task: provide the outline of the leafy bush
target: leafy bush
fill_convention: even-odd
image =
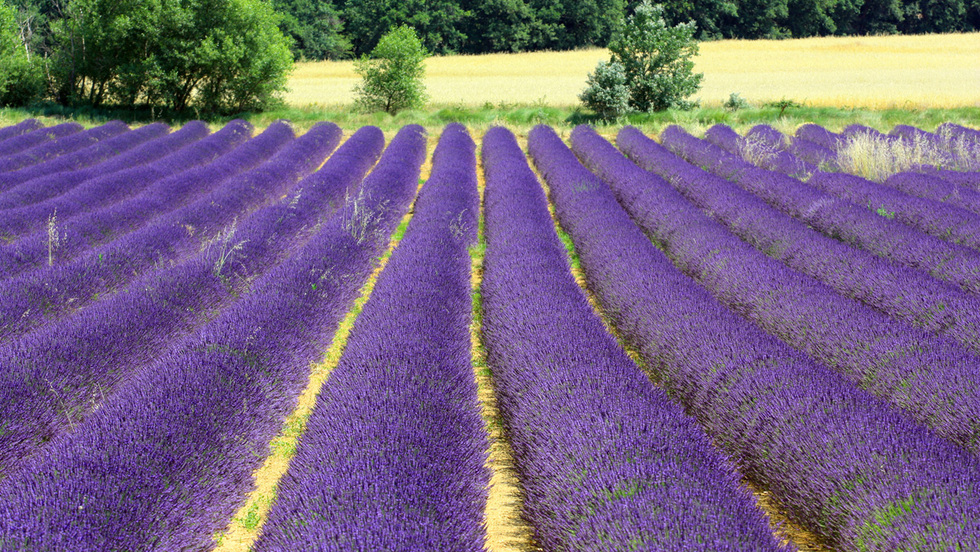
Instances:
[[[355,70],[362,78],[362,82],[355,88],[356,102],[360,108],[366,111],[383,111],[393,114],[401,110],[422,107],[427,98],[422,80],[424,69],[424,60],[428,55],[414,30],[408,26],[402,25],[383,36],[369,56],[363,57],[355,62]]]
[[[52,24],[56,44],[53,71],[58,98],[62,103],[86,103],[96,106],[108,103],[130,106],[140,104],[163,105],[180,112],[191,106],[207,111],[234,112],[265,109],[276,102],[276,95],[285,89],[287,75],[293,64],[287,40],[277,28],[279,18],[267,0],[220,0],[177,2],[148,2],[137,0],[73,0],[67,5],[65,18]]]
[[[689,109],[695,105],[683,99],[699,90],[703,74],[693,72],[694,63],[691,58],[697,53],[698,47],[694,35],[696,30],[693,21],[668,27],[663,16],[663,6],[644,0],[627,21],[622,30],[609,44],[611,55],[610,63],[590,75],[590,87],[580,97],[585,103],[587,98],[603,98],[607,103],[597,104],[601,110],[616,103],[608,103],[619,96],[620,92],[616,88],[621,82],[613,75],[615,64],[621,67],[628,93],[628,107],[630,111],[643,112],[662,111],[671,108]],[[599,93],[604,82],[610,88]]]
[[[730,94],[730,95],[727,101],[723,105],[723,107],[730,111],[734,112],[740,109],[746,108],[749,106],[748,101],[741,97],[740,94],[734,92]]]
[[[19,35],[16,18],[16,13],[13,7],[8,5],[5,0],[0,0],[0,106],[15,105],[26,105],[39,96],[43,92],[44,83],[42,73],[28,57],[25,47]]]
[[[587,87],[579,97],[586,107],[590,109],[600,117],[606,120],[614,120],[628,112],[630,94],[623,66],[616,61],[600,62],[593,73],[588,76]]]

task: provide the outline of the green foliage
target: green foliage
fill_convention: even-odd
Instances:
[[[467,40],[461,29],[467,14],[458,0],[350,0],[344,4],[343,15],[354,53],[360,56],[372,51],[387,32],[399,26],[405,25],[414,29],[422,43],[429,52],[444,54],[460,51]]]
[[[588,76],[587,87],[579,97],[585,106],[601,118],[608,121],[617,119],[629,111],[629,102],[630,94],[623,66],[616,61],[610,62],[600,62],[593,73]]]
[[[273,0],[273,8],[283,16],[279,24],[281,32],[292,39],[291,50],[295,58],[309,60],[342,59],[348,55],[351,49],[350,41],[343,35],[343,25],[338,12],[329,0]]]
[[[70,0],[65,18],[52,24],[57,47],[53,70],[58,96],[63,103],[85,103],[95,106],[111,103],[127,106],[143,104],[162,105],[179,112],[191,107],[210,112],[233,112],[264,109],[276,104],[278,93],[284,90],[292,59],[287,40],[278,29],[278,17],[265,0],[187,0],[181,3],[158,0]]]
[[[21,106],[29,104],[42,94],[44,84],[37,63],[31,60],[27,49],[22,39],[17,20],[17,14],[13,6],[8,5],[5,0],[0,0],[0,106]]]
[[[590,77],[590,87],[580,97],[584,102],[588,98],[603,101],[595,106],[615,106],[620,93],[618,88],[621,84],[615,74],[620,66],[629,93],[628,106],[631,111],[649,113],[674,108],[688,109],[694,106],[683,99],[699,90],[703,74],[694,74],[692,57],[698,52],[697,43],[694,39],[695,24],[691,22],[668,26],[663,17],[663,7],[644,0],[628,20],[621,33],[616,36],[609,45],[611,56],[610,64],[596,70]],[[611,87],[599,94],[602,83]]]
[[[793,108],[799,108],[803,107],[803,105],[793,100],[784,98],[777,101],[768,102],[764,104],[764,107],[779,108],[780,110],[778,117],[782,117],[786,109]]]
[[[748,101],[741,97],[740,94],[734,92],[730,94],[730,95],[727,101],[723,103],[723,107],[728,110],[734,112],[749,106]]]
[[[361,109],[369,112],[382,111],[392,114],[402,110],[422,107],[427,99],[422,80],[424,69],[424,60],[428,55],[420,40],[412,28],[402,25],[382,37],[371,53],[370,57],[363,57],[355,63],[355,70],[362,78],[362,82],[354,89],[357,96],[356,102]]]

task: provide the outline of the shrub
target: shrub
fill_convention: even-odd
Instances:
[[[277,101],[276,95],[285,90],[287,75],[293,64],[287,40],[277,28],[279,18],[267,0],[210,0],[206,2],[149,2],[134,0],[72,0],[67,6],[65,18],[53,24],[56,47],[53,72],[59,100],[64,103],[86,103],[97,106],[107,103],[129,106],[140,104],[165,105],[177,112],[194,106],[206,111],[235,112],[265,109]]]
[[[671,108],[690,109],[694,104],[683,99],[699,90],[703,74],[693,72],[694,63],[691,58],[697,53],[698,47],[694,35],[696,29],[693,21],[669,27],[663,17],[663,6],[644,0],[609,45],[611,60],[602,70],[603,79],[599,79],[600,67],[590,77],[590,88],[579,98],[603,98],[607,101],[618,97],[620,92],[614,88],[621,85],[613,76],[611,66],[618,64],[622,69],[628,94],[629,111],[646,112],[662,111]],[[603,82],[612,87],[598,95]],[[608,104],[597,104],[604,110]]]
[[[614,120],[627,113],[630,109],[629,104],[630,92],[627,84],[625,72],[623,66],[616,61],[600,62],[593,73],[588,76],[587,87],[579,97],[586,107],[590,109],[603,119],[608,120]]]
[[[423,106],[427,98],[422,80],[424,69],[424,60],[428,55],[414,30],[408,26],[402,25],[384,35],[369,56],[363,57],[355,62],[355,71],[362,77],[362,81],[355,89],[357,106],[366,111],[383,111],[392,114],[404,109],[418,108]]]
[[[723,105],[723,107],[730,111],[734,112],[740,109],[746,108],[749,106],[748,101],[741,97],[740,94],[734,92],[730,94],[730,95],[727,101]]]

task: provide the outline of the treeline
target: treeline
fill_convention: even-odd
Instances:
[[[563,50],[589,46],[605,46],[626,16],[632,13],[641,0],[274,0],[275,8],[286,16],[282,28],[295,39],[294,54],[301,59],[336,59],[368,53],[386,31],[404,23],[414,28],[429,51],[438,54]],[[664,0],[664,17],[669,25],[693,20],[697,26],[697,38],[704,40],[727,38],[785,38],[832,35],[905,34],[980,31],[980,0],[698,0]]]

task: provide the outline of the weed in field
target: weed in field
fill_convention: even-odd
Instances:
[[[215,244],[218,249],[217,255],[212,270],[215,275],[225,281],[225,277],[222,273],[225,266],[234,259],[247,242],[249,240],[243,240],[233,244],[232,242],[237,228],[237,218],[235,218],[230,225],[220,232],[211,240],[206,243],[206,249],[209,254],[211,246]]]
[[[47,232],[48,266],[53,266],[54,254],[61,244],[63,244],[67,239],[67,233],[59,232],[57,221],[57,210],[55,209],[48,219],[47,224]]]
[[[898,139],[888,136],[882,136],[867,132],[857,132],[847,137],[842,143],[837,152],[838,162],[842,170],[880,183],[894,174],[929,165],[949,169],[965,169],[980,161],[980,150],[964,139],[955,137],[947,133],[940,133],[938,141],[930,141],[924,138]]]

